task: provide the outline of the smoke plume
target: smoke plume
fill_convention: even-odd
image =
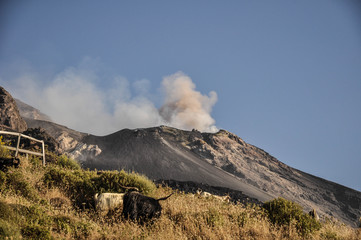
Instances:
[[[217,100],[217,94],[212,91],[208,96],[196,91],[196,87],[191,78],[180,71],[163,79],[161,87],[164,101],[158,109],[151,100],[153,95],[149,93],[150,81],[143,79],[130,84],[128,80],[119,76],[108,81],[108,86],[104,88],[99,75],[88,69],[71,67],[58,74],[50,81],[45,82],[37,80],[35,75],[24,75],[11,81],[0,80],[1,84],[10,91],[13,96],[37,108],[49,116],[56,122],[76,130],[97,135],[105,135],[126,128],[140,128],[166,125],[187,130],[196,129],[200,131],[216,132],[215,121],[211,116],[211,110]]]
[[[203,131],[210,131],[212,132],[218,130],[215,126],[215,121],[210,114],[213,106],[217,101],[217,94],[213,91],[209,93],[209,96],[203,95],[199,92],[195,90],[195,85],[190,78],[180,71],[170,76],[165,77],[163,80],[162,85],[165,95],[164,103],[159,112],[163,119],[169,123],[172,126],[183,129],[190,129],[194,128]]]

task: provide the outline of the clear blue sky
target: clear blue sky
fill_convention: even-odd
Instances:
[[[83,80],[92,82],[89,92],[98,91],[109,93],[113,87],[115,78],[126,80],[120,82],[128,86],[124,94],[132,96],[146,85],[146,96],[158,107],[162,104],[159,91],[163,77],[181,71],[192,79],[198,91],[205,95],[212,91],[216,92],[218,97],[211,114],[217,127],[233,132],[248,142],[263,149],[290,166],[361,191],[361,2],[344,0],[254,1],[47,1],[25,1],[16,0],[0,2],[0,84],[21,100],[25,90],[14,83],[36,82],[37,86],[51,86],[64,79],[58,76],[81,74]],[[34,87],[28,88],[36,94]]]

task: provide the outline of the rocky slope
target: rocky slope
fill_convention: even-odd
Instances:
[[[26,118],[29,127],[42,127],[52,136],[60,142],[60,148],[81,162],[84,167],[103,169],[122,169],[142,173],[155,180],[163,179],[181,181],[190,181],[238,190],[251,197],[263,201],[280,196],[299,203],[304,206],[306,210],[316,209],[321,215],[332,216],[354,226],[361,215],[361,193],[357,191],[303,172],[292,168],[284,164],[261,149],[247,143],[237,136],[223,129],[217,133],[201,133],[197,131],[184,131],[164,126],[152,128],[131,130],[125,129],[110,135],[101,137],[81,133],[51,122]]]
[[[155,127],[155,128],[131,130],[126,129],[104,137],[99,137],[90,135],[85,137],[83,140],[86,144],[98,146],[101,150],[100,154],[83,162],[83,166],[87,168],[108,169],[123,169],[144,174],[152,179],[173,179],[181,181],[192,181],[204,183],[214,186],[220,186],[242,191],[249,196],[264,201],[272,199],[274,196],[266,193],[262,190],[245,182],[240,181],[238,177],[208,163],[195,154],[184,147],[182,142],[168,136],[173,135],[180,135],[185,132],[180,130],[167,127]]]
[[[321,216],[334,217],[355,227],[361,214],[361,193],[349,188],[303,172],[288,166],[261,149],[247,143],[232,133],[222,130],[217,133],[201,133],[197,131],[184,131],[164,126],[152,128],[131,130],[126,129],[107,136],[100,137],[91,135],[81,134],[75,136],[70,133],[61,132],[78,143],[72,148],[68,148],[73,157],[77,154],[84,167],[94,169],[122,169],[142,173],[152,179],[172,179],[178,181],[190,181],[237,190],[252,198],[264,201],[280,196],[299,203],[307,210],[316,209]],[[54,134],[60,129],[60,125],[45,126],[44,122],[36,121]]]
[[[79,161],[83,161],[91,157],[94,156],[90,154],[93,148],[97,151],[100,150],[95,146],[89,146],[82,141],[84,137],[88,135],[88,134],[83,133],[73,130],[61,125],[52,122],[27,118],[24,118],[30,128],[38,128],[45,129],[47,133],[55,139],[58,143],[58,151],[62,153],[67,153],[71,157]]]
[[[47,121],[52,121],[52,119],[50,117],[43,113],[39,110],[25,103],[18,99],[14,99],[21,115],[23,118],[27,118],[31,119]]]
[[[299,203],[307,209],[315,209],[323,214],[340,218],[344,221],[356,223],[361,214],[361,193],[357,191],[303,172],[292,168],[279,161],[261,149],[247,143],[237,136],[224,130],[222,130],[215,134],[194,132],[186,132],[169,136],[175,140],[181,142],[183,146],[199,156],[205,161],[239,177],[242,182],[246,182],[274,196],[281,196],[285,198]]]
[[[0,127],[7,130],[11,130],[19,132],[25,131],[27,129],[27,125],[25,121],[21,117],[14,99],[13,98],[3,87],[0,87]]]

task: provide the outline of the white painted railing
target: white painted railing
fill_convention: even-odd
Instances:
[[[16,148],[14,147],[4,145],[2,146],[10,150],[15,151],[15,157],[17,157],[19,153],[32,154],[37,156],[41,156],[43,159],[43,166],[45,166],[45,147],[44,142],[43,140],[39,140],[26,135],[20,133],[4,131],[0,131],[0,135],[11,135],[16,136],[18,137],[17,144]],[[23,149],[20,148],[20,143],[21,137],[25,138],[38,142],[42,144],[42,153],[32,151]]]

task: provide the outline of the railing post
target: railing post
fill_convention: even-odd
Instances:
[[[45,145],[43,139],[42,141],[42,145],[43,159],[43,165],[45,168]]]
[[[21,133],[19,133],[18,138],[16,150],[15,157],[17,157],[19,150],[21,135]]]

